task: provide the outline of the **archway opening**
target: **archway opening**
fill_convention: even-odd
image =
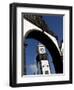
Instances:
[[[62,73],[63,73],[63,62],[59,52],[56,46],[50,38],[42,32],[37,30],[33,30],[29,32],[28,33],[25,37],[25,39],[32,39],[30,38],[37,40],[43,44],[44,44],[46,48],[47,48],[50,53],[52,57],[53,62],[55,69],[56,73],[59,73],[57,74]]]

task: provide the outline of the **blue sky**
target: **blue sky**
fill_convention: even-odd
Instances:
[[[30,75],[38,73],[37,72],[36,62],[37,50],[37,46],[39,42],[40,41],[38,41],[34,39],[26,39],[26,42],[28,45],[26,49],[26,64],[27,68],[26,66],[27,71],[27,75]],[[58,36],[58,41],[59,45],[60,43],[63,38],[63,16],[57,15],[50,15],[48,16],[43,16],[44,21],[45,21],[49,28],[50,29]],[[55,69],[53,63],[52,62],[52,58],[50,54],[47,49],[46,50],[48,54],[48,60],[51,67],[51,73],[55,73]]]
[[[56,16],[51,15],[49,16],[43,16],[43,18],[47,24],[50,30],[51,29],[56,35],[57,37],[58,35],[58,43],[60,43],[60,42],[63,38],[63,16],[59,15],[54,15]]]

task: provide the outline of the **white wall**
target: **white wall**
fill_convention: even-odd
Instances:
[[[0,90],[7,90],[5,89],[9,90],[14,89],[8,86],[9,80],[9,3],[16,2],[32,3],[35,3],[38,4],[36,3],[41,4],[48,4],[53,5],[51,4],[56,5],[54,4],[59,5],[72,5],[74,10],[74,0],[0,0]],[[70,90],[68,89],[73,90],[74,86],[74,84],[72,85],[56,85],[48,86],[34,87],[26,87],[22,88],[24,87],[20,88],[15,88],[17,89],[25,90],[24,89],[30,90],[28,89],[32,90],[37,89],[41,89],[46,90],[44,89],[50,90],[48,89],[53,90],[60,90],[58,89],[63,90],[65,89]]]

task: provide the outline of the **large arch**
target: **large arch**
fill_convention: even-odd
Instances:
[[[53,60],[53,62],[55,69],[56,73],[63,73],[63,63],[62,59],[60,55],[60,53],[54,42],[53,43],[52,39],[47,36],[44,32],[37,30],[32,30],[27,33],[26,34],[28,35],[25,35],[25,39],[30,38],[31,38],[35,39],[39,41],[43,44],[44,44],[46,48],[47,48],[51,55]]]

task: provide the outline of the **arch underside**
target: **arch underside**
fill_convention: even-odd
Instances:
[[[56,46],[50,38],[42,32],[35,30],[31,31],[25,38],[26,39],[31,38],[35,39],[39,41],[43,44],[44,44],[46,48],[47,48],[50,53],[52,57],[53,62],[55,69],[56,73],[59,73],[57,74],[62,73],[63,73],[63,62],[62,57],[61,57],[59,52]]]

